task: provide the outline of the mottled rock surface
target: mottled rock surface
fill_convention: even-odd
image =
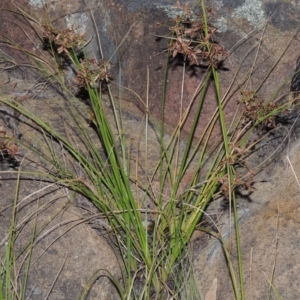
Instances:
[[[140,139],[144,124],[142,111],[145,111],[147,66],[150,74],[149,109],[156,118],[160,117],[165,55],[160,53],[166,49],[167,43],[164,39],[157,41],[154,35],[165,35],[169,30],[155,27],[156,22],[168,21],[176,16],[175,1],[171,0],[154,1],[144,0],[139,1],[85,0],[59,1],[47,1],[47,11],[52,21],[62,27],[73,26],[86,33],[86,40],[92,39],[88,47],[88,56],[100,58],[100,53],[95,26],[100,36],[104,59],[111,58],[113,65],[111,71],[113,77],[120,85],[133,90],[139,95],[143,102],[126,89],[121,87],[125,123],[128,128],[128,137],[134,140]],[[286,158],[288,154],[296,175],[300,176],[299,154],[299,133],[295,132],[290,137],[288,146],[272,166],[261,172],[255,185],[256,191],[251,197],[251,202],[239,198],[241,231],[247,299],[266,299],[272,278],[274,287],[283,299],[297,299],[300,292],[298,284],[300,275],[297,254],[299,246],[299,208],[297,202],[299,187]],[[224,69],[219,72],[223,96],[230,87],[231,96],[225,111],[228,123],[234,114],[239,93],[239,84],[246,90],[256,90],[266,77],[266,84],[258,91],[262,98],[268,98],[280,87],[279,96],[289,92],[289,76],[292,76],[294,65],[299,55],[299,38],[293,38],[299,25],[300,4],[296,1],[228,0],[216,0],[206,2],[212,10],[211,22],[219,28],[216,38],[228,51],[241,42],[224,63]],[[49,220],[49,228],[74,218],[76,226],[70,223],[71,230],[67,230],[68,223],[49,234],[38,243],[33,256],[33,273],[29,278],[29,286],[32,290],[30,299],[40,299],[46,296],[59,272],[59,277],[55,283],[48,299],[74,299],[94,272],[99,269],[106,269],[116,275],[120,275],[115,255],[107,242],[85,223],[80,223],[83,212],[74,206],[62,191],[51,192],[48,196],[38,196],[30,202],[36,204],[38,198],[43,198],[42,203],[49,203],[40,215],[42,220]],[[232,288],[221,248],[217,240],[205,238],[204,242],[195,241],[195,268],[201,294],[205,295],[214,278],[218,279],[217,299],[234,299]],[[180,114],[181,90],[184,67],[174,62],[169,71],[166,105],[166,123],[170,131],[178,122]],[[29,41],[23,31],[30,32],[30,26],[21,18],[12,19],[8,12],[0,11],[2,24],[0,28],[1,34],[13,38],[23,47],[27,47],[35,52],[39,51]],[[17,71],[7,70],[0,82],[6,82],[9,75],[9,85],[0,86],[2,93],[24,92],[36,78],[34,71],[29,72],[25,66]],[[187,66],[185,70],[182,101],[183,109],[189,105],[195,89],[205,73],[205,68]],[[1,175],[3,184],[0,221],[2,241],[8,229],[9,210],[4,210],[13,200],[16,179],[4,180],[6,175]],[[45,95],[30,102],[31,107],[56,125],[60,124],[55,113],[54,95]],[[116,299],[113,288],[107,279],[101,277],[90,295],[90,299]],[[209,86],[211,101],[206,101],[196,134],[200,136],[201,132],[216,108],[213,86]],[[46,15],[39,0],[18,0],[17,4],[38,18],[42,22]],[[42,187],[34,182],[21,184],[21,199]],[[21,63],[27,63],[17,50],[2,46],[2,50]],[[224,214],[219,224],[223,234],[229,238],[228,214]],[[158,158],[155,153],[157,138],[153,132],[150,140],[153,162]],[[3,0],[0,6],[14,8],[13,1]],[[24,206],[24,218],[31,209],[29,204]],[[191,118],[185,123],[185,131],[189,132]],[[261,155],[265,158],[271,149],[266,148]],[[24,244],[31,233],[25,230]],[[279,57],[281,61],[273,68]],[[233,249],[232,260],[236,259]],[[213,137],[218,138],[218,130]],[[57,216],[51,220],[57,211]]]
[[[161,53],[166,50],[167,41],[162,39],[156,40],[155,35],[163,35],[169,32],[167,27],[156,28],[156,22],[167,22],[172,25],[171,19],[176,17],[179,12],[175,7],[176,1],[170,0],[156,1],[94,1],[75,0],[71,2],[65,1],[48,1],[47,12],[54,23],[64,27],[71,26],[86,33],[86,40],[92,39],[89,48],[89,55],[99,57],[99,46],[95,31],[96,27],[100,37],[104,59],[111,59],[113,66],[111,71],[115,80],[126,87],[136,92],[142,99],[143,103],[132,94],[122,88],[123,98],[133,103],[145,111],[147,72],[148,66],[150,75],[149,100],[150,110],[155,117],[160,117],[165,55]],[[247,82],[247,79],[251,73],[251,79],[247,84],[247,89],[255,90],[269,72],[295,34],[299,18],[299,4],[294,1],[286,1],[282,3],[260,0],[250,1],[230,1],[212,0],[206,2],[207,7],[212,9],[211,22],[219,28],[215,39],[229,51],[236,45],[242,43],[231,54],[224,64],[225,69],[219,72],[223,94],[227,91],[241,63],[242,65],[233,86]],[[169,72],[166,106],[166,123],[172,128],[177,124],[180,116],[181,90],[183,74],[183,65],[175,62]],[[279,63],[268,78],[268,84],[259,92],[264,96],[272,94],[292,72],[294,64],[298,56],[299,42],[296,38]],[[184,91],[182,99],[183,109],[187,107],[192,99],[194,91],[201,80],[205,71],[203,67],[191,67],[187,66],[185,72]],[[29,44],[21,29],[12,27],[10,16],[3,15],[2,33],[13,36],[23,45]],[[18,1],[18,5],[22,5],[42,22],[45,14],[39,0],[23,1]],[[201,129],[206,124],[216,107],[216,103],[211,86],[212,100],[206,102],[203,109],[204,113],[198,126],[197,135],[201,135]],[[239,93],[234,93],[226,109],[226,114],[228,122],[232,118]],[[188,133],[191,124],[190,117],[185,124],[185,128]],[[10,1],[3,1],[3,7],[13,7]],[[20,21],[25,30],[24,21]],[[283,86],[283,92],[288,91]],[[181,1],[182,6],[187,2]],[[123,44],[122,39],[127,36]]]
[[[299,182],[300,170],[299,159],[299,142],[294,142],[292,146],[284,150],[278,162],[265,170],[257,177],[258,181],[255,185],[256,190],[251,196],[251,203],[247,203],[247,199],[239,199],[240,231],[246,295],[246,299],[265,299],[271,293],[271,299],[276,299],[274,290],[284,299],[297,299],[300,290],[297,284],[299,277],[299,264],[297,252],[299,245],[299,219],[300,215],[298,199],[300,189]],[[214,278],[218,279],[217,299],[235,299],[232,289],[224,255],[219,242],[212,238],[206,240],[204,248],[203,243],[195,242],[196,253],[195,266],[200,290],[204,296],[212,283]],[[228,215],[221,217],[219,228],[228,243],[228,247],[231,252],[231,259],[236,265],[236,254],[234,244],[230,241],[235,239],[230,237],[230,229]],[[299,141],[299,132],[293,136]]]

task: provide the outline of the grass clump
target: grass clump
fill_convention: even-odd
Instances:
[[[143,178],[139,178],[132,170],[130,155],[127,151],[128,142],[124,136],[121,114],[116,108],[118,104],[113,93],[114,83],[110,77],[110,58],[106,61],[101,52],[101,58],[87,57],[85,36],[72,28],[57,29],[47,17],[44,24],[19,7],[10,13],[19,15],[29,24],[44,49],[36,52],[24,49],[12,40],[4,39],[4,45],[26,54],[35,69],[50,83],[63,91],[67,106],[62,106],[67,125],[73,128],[80,145],[70,135],[62,134],[47,122],[31,112],[23,103],[1,99],[2,103],[12,108],[34,124],[45,140],[46,148],[31,148],[24,138],[22,143],[48,164],[47,171],[39,174],[84,196],[96,206],[103,215],[113,236],[113,241],[121,254],[123,279],[121,283],[111,276],[121,299],[178,299],[194,291],[188,299],[198,299],[197,290],[183,275],[188,264],[188,245],[195,229],[208,231],[222,242],[230,271],[236,299],[245,299],[237,207],[235,192],[241,187],[251,191],[254,173],[249,170],[242,176],[235,171],[254,145],[247,145],[247,139],[253,130],[259,126],[269,129],[276,127],[275,115],[289,108],[290,103],[281,105],[258,99],[257,92],[241,91],[243,111],[230,125],[226,124],[224,109],[231,96],[227,94],[222,98],[218,69],[229,54],[223,47],[214,41],[215,27],[209,24],[205,3],[201,0],[199,16],[193,15],[188,6],[178,6],[179,15],[170,27],[170,35],[165,37],[168,41],[168,55],[166,59],[164,85],[167,84],[169,57],[182,56],[184,65],[206,65],[206,71],[191,102],[196,104],[192,125],[184,149],[180,151],[183,128],[186,118],[192,116],[191,105],[182,113],[180,120],[172,135],[167,140],[164,124],[165,90],[163,94],[161,120],[154,123],[159,137],[158,159],[151,173],[147,170],[148,161],[141,161],[146,166]],[[201,228],[200,223],[209,204],[217,194],[227,199],[234,214],[238,259],[239,275],[237,280],[226,245],[220,233]],[[200,138],[195,137],[195,133],[210,83],[213,83],[216,96],[217,109],[209,121]],[[215,127],[221,131],[221,139],[214,152],[209,151],[209,142]],[[147,149],[150,112],[147,98],[144,103],[146,113],[145,144]],[[113,108],[114,123],[108,120],[104,104],[106,97]],[[183,187],[184,177],[192,173],[188,183]],[[85,104],[79,96],[83,91],[87,97]],[[209,166],[205,166],[205,161],[210,155]],[[154,182],[159,182],[154,192]],[[63,154],[59,153],[58,144]]]
[[[31,237],[26,252],[26,257],[19,266],[17,262],[19,257],[16,248],[16,240],[18,233],[17,229],[18,207],[18,202],[20,179],[20,173],[19,171],[16,181],[14,200],[11,206],[11,216],[7,237],[1,241],[0,252],[0,299],[3,300],[27,299],[26,295],[28,291],[26,290],[27,286],[30,265],[33,245],[36,233],[36,224],[32,227]]]

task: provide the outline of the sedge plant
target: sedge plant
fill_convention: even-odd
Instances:
[[[7,236],[4,240],[4,244],[1,245],[0,249],[0,299],[4,300],[27,299],[27,285],[34,241],[36,234],[36,221],[34,224],[32,229],[31,238],[26,248],[27,254],[20,267],[18,260],[20,254],[18,252],[15,245],[18,234],[18,204],[21,172],[18,172],[18,175],[16,179],[16,185],[14,199],[12,206],[10,223]]]
[[[151,119],[158,134],[158,159],[148,171],[149,160],[140,162],[146,165],[146,180],[137,177],[130,165],[130,155],[127,151],[128,142],[123,134],[122,112],[118,111],[113,89],[118,86],[109,76],[110,59],[105,60],[101,51],[101,44],[99,39],[101,58],[87,57],[84,35],[73,28],[58,29],[46,16],[43,23],[20,7],[8,12],[23,17],[46,51],[36,46],[37,52],[22,48],[14,41],[3,37],[3,44],[26,55],[34,68],[50,83],[62,91],[67,105],[59,104],[70,128],[74,128],[77,141],[70,135],[61,133],[45,120],[34,114],[22,103],[1,97],[0,101],[32,122],[44,143],[43,147],[33,148],[23,139],[21,145],[28,148],[47,163],[47,171],[39,174],[84,196],[98,208],[109,225],[109,230],[114,236],[113,242],[119,251],[123,276],[121,284],[109,273],[121,299],[178,299],[188,294],[187,289],[195,289],[191,299],[199,299],[195,288],[187,284],[185,292],[181,286],[184,269],[189,260],[188,245],[195,230],[199,225],[208,206],[217,193],[227,197],[234,216],[238,258],[238,276],[231,261],[226,242],[220,232],[208,231],[221,241],[228,264],[236,299],[245,299],[241,250],[235,189],[240,186],[250,188],[253,175],[241,179],[234,168],[241,158],[252,147],[245,147],[247,138],[254,128],[262,124],[271,126],[274,115],[286,109],[288,104],[276,105],[272,102],[262,103],[254,93],[243,92],[242,104],[247,101],[246,109],[229,126],[225,120],[224,108],[232,95],[222,96],[218,68],[230,53],[213,41],[216,28],[209,23],[205,4],[203,0],[195,3],[201,7],[201,13],[195,19],[189,6],[179,7],[179,14],[170,30],[171,35],[163,37],[169,41],[163,81],[164,86],[160,121],[155,120],[149,111],[148,96],[145,101],[141,100],[145,107],[145,133],[147,150],[149,124]],[[170,57],[180,55],[184,62],[183,73],[186,64],[197,65],[200,61],[207,63],[207,69],[187,108],[182,110],[180,121],[170,136],[166,134],[164,123],[167,81]],[[215,89],[217,108],[198,139],[195,134],[203,106],[207,98],[208,87],[212,82]],[[182,152],[180,148],[182,143],[183,127],[187,118],[191,117],[193,121]],[[218,127],[222,134],[219,143],[211,152],[210,140],[213,130]],[[88,101],[84,103],[72,89],[73,85],[86,92]],[[113,110],[114,122],[109,121],[104,103],[107,98]],[[188,172],[192,172],[191,180],[182,192],[182,182]],[[159,184],[157,193],[153,191],[153,184],[157,180]],[[30,33],[24,32],[35,47],[37,42],[29,38]],[[190,110],[194,103],[197,109]],[[209,155],[209,164],[204,165]],[[70,75],[74,74],[70,85]],[[147,90],[151,83],[148,79]]]

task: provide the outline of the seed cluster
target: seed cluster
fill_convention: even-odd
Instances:
[[[176,7],[179,11],[179,15],[173,20],[173,24],[169,26],[170,35],[163,37],[169,40],[168,50],[170,55],[174,57],[180,55],[192,65],[197,65],[202,64],[218,68],[220,64],[228,55],[223,46],[215,42],[213,38],[217,30],[217,27],[205,22],[205,18],[200,14],[199,15],[192,12],[188,4],[181,6],[178,2]],[[206,13],[208,17],[211,11],[207,9]],[[163,23],[157,23],[157,27],[161,27]]]

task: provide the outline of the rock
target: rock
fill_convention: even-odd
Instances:
[[[136,97],[126,89],[121,88],[123,98],[131,101],[141,109],[145,111],[147,71],[149,67],[149,109],[156,118],[160,118],[163,81],[163,72],[166,56],[160,53],[167,49],[167,41],[163,39],[156,41],[155,35],[164,35],[168,33],[168,28],[156,28],[156,22],[166,22],[172,24],[171,19],[179,14],[175,1],[166,0],[157,2],[149,1],[122,1],[117,2],[112,0],[102,1],[73,1],[71,6],[67,2],[53,1],[47,2],[47,8],[43,8],[39,0],[31,1],[25,6],[25,2],[19,1],[18,5],[33,14],[43,23],[47,14],[52,22],[64,28],[68,26],[86,33],[86,40],[93,39],[89,45],[88,56],[100,58],[96,27],[100,37],[104,59],[110,59],[113,64],[112,73],[114,80],[123,86],[134,91],[140,96],[141,100]],[[272,71],[273,66],[283,53],[286,46],[291,40],[296,31],[297,15],[298,4],[292,1],[282,4],[276,3],[272,4],[267,1],[214,1],[206,2],[207,7],[212,10],[210,21],[217,26],[219,30],[215,38],[228,51],[239,44],[224,63],[225,69],[219,72],[223,95],[228,90],[239,69],[235,82],[231,89],[231,96],[226,108],[226,118],[229,124],[233,116],[236,106],[236,100],[240,97],[237,85],[244,83],[243,89],[250,90],[256,90],[264,78],[268,75],[268,84],[263,86],[258,92],[264,97],[269,97],[283,83],[281,94],[288,92],[288,84],[284,84],[286,78],[292,74],[294,65],[298,55],[298,41],[294,40],[276,68]],[[182,63],[175,63],[169,71],[166,101],[166,108],[165,122],[172,128],[177,125],[180,115],[181,101],[183,109],[186,109],[192,100],[194,92],[205,72],[205,67],[186,67],[183,86],[184,92],[181,100],[181,90],[183,74]],[[203,128],[207,123],[217,107],[212,85],[209,91],[212,99],[204,103],[203,112],[196,134],[199,138]],[[9,16],[3,16],[3,24],[2,33],[9,36],[13,36],[23,45],[32,47],[21,29],[12,27]],[[188,134],[191,124],[191,117],[186,121],[184,129]],[[3,7],[14,7],[8,0],[3,2]],[[22,25],[26,32],[28,27]],[[191,114],[195,112],[195,104]],[[17,55],[13,50],[12,56]],[[182,6],[187,2],[182,1]]]
[[[100,36],[104,60],[111,58],[112,65],[111,74],[120,87],[124,117],[128,119],[128,137],[139,141],[143,131],[143,120],[141,111],[145,111],[147,76],[147,66],[149,70],[149,107],[152,114],[159,119],[161,115],[161,100],[163,88],[163,73],[166,56],[160,53],[167,48],[167,41],[154,36],[168,34],[168,28],[156,28],[156,22],[171,21],[177,14],[174,1],[167,0],[159,1],[98,1],[49,1],[45,9],[38,0],[20,0],[17,5],[43,22],[48,15],[53,23],[61,28],[69,27],[86,33],[86,40],[92,39],[87,48],[88,57],[101,58],[95,26]],[[226,96],[228,101],[225,111],[226,120],[229,125],[236,110],[236,103],[240,96],[240,90],[257,91],[263,100],[286,99],[295,63],[299,55],[299,41],[295,38],[297,31],[299,4],[294,1],[275,3],[263,0],[250,1],[212,0],[207,4],[212,10],[211,22],[220,29],[214,38],[231,53],[220,70],[221,94]],[[298,227],[297,183],[289,165],[282,164],[286,159],[285,154],[279,162],[260,174],[260,180],[268,181],[255,184],[256,191],[251,197],[251,204],[239,199],[239,212],[247,298],[262,299],[268,295],[271,282],[278,293],[286,299],[297,299],[299,293],[297,285],[297,271]],[[33,268],[29,278],[29,291],[32,299],[44,298],[51,289],[50,299],[74,299],[94,272],[99,269],[108,269],[119,278],[119,271],[116,259],[107,242],[86,224],[82,223],[66,233],[60,228],[44,237],[38,244],[33,254]],[[201,237],[201,252],[195,254],[195,267],[201,294],[206,295],[213,280],[217,278],[217,299],[234,299],[232,287],[221,247],[218,241]],[[182,62],[173,61],[168,76],[165,122],[170,133],[177,124],[181,113],[181,101],[184,110],[191,102],[195,91],[205,72],[205,67],[186,67],[183,86],[184,93],[181,97],[184,68]],[[30,35],[31,27],[20,16],[13,19],[10,14],[1,10],[2,25],[0,31],[2,35],[14,39],[20,45],[37,54],[46,53],[35,45],[40,43],[38,39]],[[19,92],[25,93],[37,73],[28,70],[25,58],[17,49],[3,47],[5,52],[21,64],[19,69],[6,69],[10,83],[0,89],[7,94],[13,92],[15,82]],[[46,220],[59,210],[58,218],[50,224],[54,226],[73,217],[81,219],[81,213],[72,206],[63,211],[68,200],[64,198],[57,206],[47,208],[40,218]],[[199,138],[217,107],[213,86],[211,82],[195,137]],[[52,98],[46,96],[41,110],[40,99],[30,104],[32,108],[59,128],[57,117],[60,113]],[[113,288],[107,279],[99,279],[90,299],[98,299],[99,292],[102,299],[116,299]],[[288,153],[295,173],[299,175],[297,140]],[[226,214],[221,220],[222,232],[226,240],[230,241],[230,225]],[[157,141],[152,131],[150,165],[157,160]],[[8,0],[3,0],[1,7],[15,9],[14,3]],[[26,186],[26,193],[30,194],[37,189],[36,183]],[[184,126],[185,134],[189,133],[192,121],[190,116]],[[220,131],[216,129],[210,143],[214,143],[220,137]],[[145,153],[143,143],[132,151]],[[235,260],[234,243],[230,247],[233,261]],[[7,187],[14,196],[14,187],[11,182]],[[2,196],[8,201],[4,207],[13,201],[6,194]],[[0,216],[1,225],[8,225],[5,221],[9,216],[8,212],[5,220]],[[30,236],[30,231],[25,231],[23,242]],[[153,182],[154,192],[158,189],[158,182]],[[135,91],[140,98],[133,95],[128,89]],[[50,198],[61,197],[53,193]],[[29,40],[27,34],[33,39],[34,44]],[[55,113],[49,114],[48,108]],[[195,112],[194,104],[191,115]],[[298,132],[294,138],[299,139]]]
[[[298,222],[299,212],[298,202],[300,165],[298,161],[299,151],[299,142],[295,142],[292,146],[283,152],[280,161],[262,172],[255,180],[259,180],[255,185],[256,190],[251,196],[252,202],[247,204],[245,199],[239,199],[239,220],[246,295],[246,299],[265,299],[270,293],[276,296],[276,291],[283,299],[295,299],[299,293],[299,287],[295,284],[300,279],[296,271],[299,266],[296,250],[299,246],[299,226]],[[217,299],[235,299],[223,251],[219,241],[212,238],[207,240],[206,247],[196,250],[197,254],[194,261],[200,290],[203,295],[208,290],[213,279],[218,279]],[[230,259],[235,267],[236,276],[238,277],[238,271],[236,266],[237,260],[234,239],[234,226],[229,226],[229,214],[225,213],[219,221],[220,229],[231,253]],[[299,130],[296,137],[299,141]]]
[[[120,281],[120,265],[111,247],[103,237],[99,236],[96,230],[89,225],[94,219],[84,219],[81,212],[71,203],[70,198],[64,190],[52,184],[44,184],[35,180],[28,180],[22,179],[20,185],[16,230],[18,234],[15,243],[16,269],[22,271],[19,278],[20,286],[24,281],[24,276],[26,272],[27,259],[31,256],[28,279],[26,287],[26,297],[34,300],[44,298],[59,300],[73,299],[84,293],[86,287],[89,291],[89,299],[119,299],[116,291],[110,280],[108,271]],[[1,209],[0,222],[2,230],[0,234],[1,248],[1,258],[5,248],[3,247],[7,240],[11,217],[11,206],[14,200],[16,181],[14,174],[6,173],[1,176],[2,187],[1,192]],[[33,238],[34,244],[32,254],[29,246]],[[22,269],[20,262],[26,261]],[[93,285],[89,286],[89,282],[92,278]],[[26,168],[22,163],[21,168]]]

